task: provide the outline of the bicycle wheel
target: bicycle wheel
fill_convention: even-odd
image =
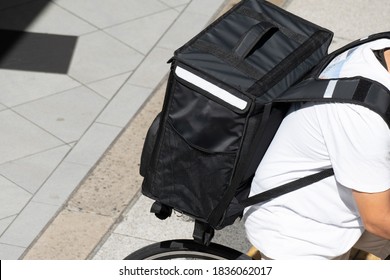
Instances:
[[[250,260],[251,258],[241,252],[219,244],[211,243],[210,245],[206,246],[197,243],[193,240],[170,240],[166,241],[155,243],[142,248],[132,253],[125,258],[125,260],[157,260],[180,259],[190,259],[213,260],[231,260],[238,259],[245,260]]]

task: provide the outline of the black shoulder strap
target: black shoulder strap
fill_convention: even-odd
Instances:
[[[334,174],[333,169],[329,168],[324,170],[288,183],[271,189],[250,197],[240,202],[240,204],[244,210],[244,208],[255,204],[264,202],[277,197],[299,189],[312,184],[320,181]]]
[[[278,98],[275,102],[298,102],[311,101],[324,103],[331,102],[341,102],[358,104],[369,108],[381,115],[390,128],[390,92],[387,88],[376,82],[362,77],[356,77],[354,78],[329,80],[313,79],[309,79],[299,84],[286,92],[282,97]],[[334,173],[332,167],[314,174],[277,187],[248,198],[240,203],[242,209],[255,204],[264,202],[282,195],[312,184],[333,175]]]
[[[318,79],[312,78],[302,82],[289,90],[276,100],[274,102],[304,102],[309,101],[323,103],[335,102],[356,104],[364,106],[374,111],[380,115],[390,127],[390,91],[386,87],[379,83],[362,77],[352,77],[354,78],[332,79]]]

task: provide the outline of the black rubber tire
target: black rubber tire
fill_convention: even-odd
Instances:
[[[169,240],[161,242],[155,243],[142,248],[132,253],[125,258],[125,260],[156,260],[179,259],[191,259],[214,260],[222,260],[220,259],[233,260],[237,259],[246,260],[250,260],[251,258],[241,252],[219,244],[211,243],[210,245],[206,246],[197,243],[193,240]]]

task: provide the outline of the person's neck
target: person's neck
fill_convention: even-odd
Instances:
[[[390,74],[390,50],[386,50],[384,53],[384,58],[385,56],[386,64],[389,72]]]

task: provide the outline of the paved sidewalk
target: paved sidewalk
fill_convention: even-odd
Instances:
[[[190,237],[192,233],[192,223],[185,217],[175,217],[162,222],[149,213],[150,200],[140,195],[139,190],[142,178],[138,175],[139,156],[147,129],[161,107],[169,65],[165,63],[176,49],[206,26],[222,8],[229,8],[234,1],[216,0],[51,0],[7,0],[0,3],[0,29],[29,32],[26,40],[18,40],[7,50],[0,52],[0,87],[0,129],[3,135],[0,140],[0,259],[121,259],[132,251],[147,244],[164,239]],[[390,6],[386,0],[277,0],[271,1],[296,14],[334,31],[335,35],[331,50],[371,33],[390,30]],[[216,241],[227,244],[244,251],[248,246],[241,224],[217,233]],[[36,61],[22,63],[12,59],[27,51],[27,57],[37,58],[43,69],[32,68]],[[43,49],[38,47],[42,35],[53,44]],[[47,60],[48,57],[57,61],[56,68]],[[21,38],[18,32],[14,37]]]
[[[3,0],[0,5],[0,29],[3,36],[0,65],[0,130],[2,134],[0,141],[0,259],[19,259],[59,212],[75,190],[86,178],[98,161],[161,82],[169,70],[166,63],[175,49],[201,30],[213,17],[225,0],[82,0]],[[100,223],[110,225],[117,217],[120,207],[107,214],[99,208],[98,217],[110,217]],[[73,213],[89,216],[88,210],[75,206]],[[91,202],[96,194],[93,190],[86,195]],[[74,227],[73,220],[63,227]],[[135,143],[129,142],[127,146],[132,147]],[[124,175],[129,170],[121,170]],[[3,47],[5,41],[10,43]],[[117,196],[124,195],[118,191]]]

